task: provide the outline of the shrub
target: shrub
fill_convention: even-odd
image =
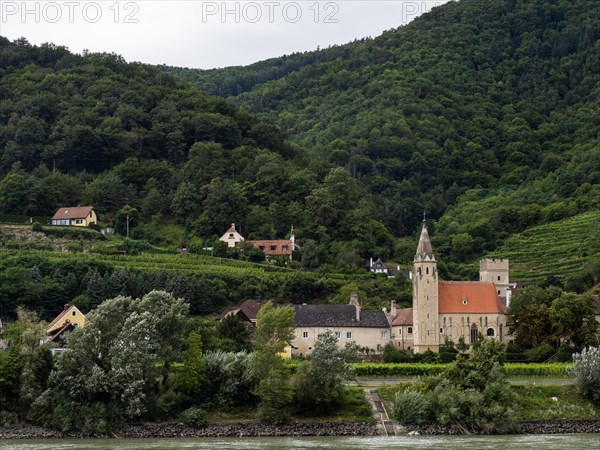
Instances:
[[[204,409],[192,407],[188,409],[182,413],[181,418],[184,424],[190,427],[196,428],[200,428],[206,426],[207,422],[208,414]]]
[[[394,400],[392,413],[395,419],[402,424],[420,424],[428,421],[431,413],[431,402],[429,396],[424,393],[408,389],[406,389],[402,392],[397,394]]]
[[[398,349],[397,350],[391,342],[385,345],[383,354],[384,362],[387,363],[403,363],[412,361],[412,356],[408,352]]]
[[[40,223],[38,222],[34,222],[32,225],[32,231],[36,232],[40,232],[42,231],[42,227]]]
[[[18,417],[16,413],[15,412],[7,411],[2,410],[1,412],[0,410],[0,426],[4,426],[13,425],[17,423],[18,421]]]
[[[581,394],[595,402],[600,404],[600,347],[589,347],[581,352],[573,355],[573,359],[575,364],[572,368],[568,369],[568,373],[575,378],[576,385],[577,389]]]
[[[544,344],[526,351],[525,354],[529,361],[538,362],[543,362],[547,360],[555,353],[554,348],[548,344]]]

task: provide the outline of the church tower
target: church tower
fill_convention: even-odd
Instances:
[[[415,257],[412,277],[413,283],[413,299],[414,349],[415,353],[425,352],[429,349],[435,352],[439,351],[440,340],[439,323],[438,286],[438,277],[437,266],[427,228],[424,219],[422,229]]]

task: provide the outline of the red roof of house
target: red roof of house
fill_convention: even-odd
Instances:
[[[73,305],[67,304],[65,304],[63,311],[47,326],[47,330],[51,328],[61,320],[67,313],[72,306]]]
[[[263,247],[263,252],[267,255],[292,255],[293,247],[293,243],[289,240],[253,240],[249,242],[256,248]],[[287,246],[287,249],[283,249],[283,246]],[[272,245],[276,248],[271,249]]]
[[[89,215],[93,208],[92,206],[85,206],[81,207],[74,207],[60,208],[55,214],[52,218],[53,220],[64,219],[81,219],[85,218]]]
[[[501,314],[505,313],[504,309],[501,304],[494,284],[485,282],[456,282],[440,281],[438,290],[439,310],[439,314],[466,313],[496,313]]]
[[[413,325],[413,308],[404,308],[398,310],[396,316],[393,321],[392,326]]]

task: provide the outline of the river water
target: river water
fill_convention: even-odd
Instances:
[[[253,438],[149,439],[116,439],[106,440],[102,439],[36,440],[0,440],[0,450],[80,450],[174,450],[178,449],[191,450],[286,450],[290,449],[307,450],[321,450],[325,449],[346,450],[408,449],[413,450],[429,449],[452,450],[481,450],[485,449],[504,450],[525,450],[529,449],[542,450],[600,450],[600,434],[580,434],[576,435],[522,435],[500,436],[408,436],[386,437],[353,437]]]

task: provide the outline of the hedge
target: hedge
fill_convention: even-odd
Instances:
[[[448,366],[448,364],[406,363],[392,363],[388,364],[368,363],[357,363],[353,365],[355,369],[355,373],[357,377],[410,377],[441,374]],[[558,376],[563,377],[567,375],[566,369],[572,365],[568,363],[508,363],[504,366],[506,374],[510,377],[527,376]]]

